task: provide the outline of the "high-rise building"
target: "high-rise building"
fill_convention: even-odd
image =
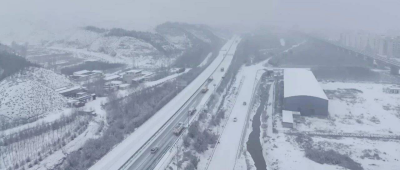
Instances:
[[[393,56],[396,58],[400,58],[400,38],[399,36],[393,39]]]

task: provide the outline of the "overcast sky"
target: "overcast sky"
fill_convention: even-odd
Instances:
[[[6,28],[2,26],[3,32],[21,25],[29,29],[26,23],[33,25],[38,23],[53,28],[62,28],[89,25],[94,25],[104,27],[121,27],[129,29],[148,30],[161,23],[168,21],[174,21],[206,24],[214,26],[228,26],[246,28],[253,28],[258,26],[271,24],[288,27],[297,24],[301,28],[330,29],[360,29],[383,32],[387,30],[400,28],[400,0],[0,0],[0,21],[7,24]]]

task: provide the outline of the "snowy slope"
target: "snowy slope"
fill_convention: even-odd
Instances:
[[[29,118],[46,115],[47,113],[62,109],[66,103],[66,99],[55,91],[55,89],[72,84],[66,77],[57,74],[51,71],[40,68],[30,68],[27,70],[16,74],[7,78],[0,82],[0,97],[0,115],[4,116],[10,119]]]
[[[61,47],[72,47],[80,49],[83,48],[90,46],[91,44],[103,36],[103,35],[98,33],[86,30],[80,29],[76,29],[78,30],[73,31],[73,33],[61,38],[60,39],[49,44],[50,45]]]

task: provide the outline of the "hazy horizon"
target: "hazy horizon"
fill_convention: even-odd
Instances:
[[[400,30],[400,23],[396,22],[400,15],[397,11],[400,2],[391,0],[376,1],[370,0],[355,0],[351,1],[339,0],[270,0],[266,1],[260,0],[247,1],[233,0],[206,1],[196,0],[187,1],[183,0],[164,1],[160,0],[119,0],[115,1],[91,0],[81,1],[77,0],[65,1],[33,0],[3,0],[5,5],[0,6],[0,19],[4,24],[0,33],[0,38],[27,35],[40,31],[59,31],[89,25],[107,28],[115,28],[115,27],[145,31],[151,30],[157,25],[168,21],[175,22],[184,22],[198,24],[206,24],[211,26],[231,29],[238,31],[248,31],[263,25],[273,25],[288,28],[296,25],[305,30],[329,30],[333,31],[344,30],[364,30],[379,33],[385,33],[389,30]]]

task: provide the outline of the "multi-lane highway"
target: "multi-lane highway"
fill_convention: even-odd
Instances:
[[[180,122],[187,124],[189,119],[201,112],[204,104],[218,86],[222,80],[233,58],[233,55],[236,49],[236,47],[239,41],[239,37],[229,43],[229,48],[221,50],[219,55],[224,55],[224,59],[222,61],[214,71],[211,76],[213,79],[212,81],[208,81],[203,84],[202,88],[196,91],[195,93],[189,100],[170,120],[162,129],[158,136],[153,139],[147,143],[145,147],[143,147],[138,156],[132,158],[126,163],[122,169],[136,170],[137,169],[154,169],[160,159],[161,159],[165,152],[169,150],[178,138],[178,136],[174,135],[173,131],[176,125]],[[191,116],[188,113],[190,107],[197,107],[197,113]],[[156,147],[159,149],[156,153],[151,153],[150,150]],[[206,93],[202,93],[201,89],[206,87],[209,89]],[[224,71],[221,71],[221,68],[224,68]]]
[[[233,55],[240,40],[240,38],[236,36],[229,40],[222,48],[218,55],[204,71],[195,79],[190,83],[175,97],[170,101],[148,120],[131,134],[126,137],[121,143],[116,146],[91,167],[90,170],[129,169],[148,169],[154,166],[165,150],[171,145],[171,141],[175,141],[177,138],[172,132],[173,128],[180,121],[184,122],[187,117],[187,109],[191,106],[202,105],[206,102],[204,99],[208,98],[217,86],[225,73],[220,71],[221,67],[228,68],[233,58]],[[153,146],[158,146],[159,150],[154,154],[150,154],[149,151]],[[211,90],[204,94],[199,92],[205,85]],[[211,76],[215,78],[210,84],[207,80]]]

